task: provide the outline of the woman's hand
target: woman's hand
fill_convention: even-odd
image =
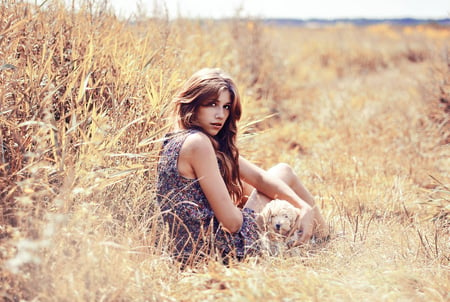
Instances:
[[[301,231],[302,235],[299,241],[301,243],[305,243],[309,241],[313,234],[314,230],[314,212],[311,206],[306,204],[301,209],[300,219],[298,221],[298,229]]]

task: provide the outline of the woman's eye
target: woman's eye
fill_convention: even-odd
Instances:
[[[230,105],[226,105],[225,104],[224,109],[229,110],[230,110],[231,106]]]

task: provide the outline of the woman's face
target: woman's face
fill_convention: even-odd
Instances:
[[[230,114],[231,107],[231,103],[230,94],[228,90],[222,90],[219,94],[218,99],[210,99],[203,101],[197,109],[195,116],[195,124],[203,129],[207,133],[212,136],[217,135],[224,125],[228,118]]]

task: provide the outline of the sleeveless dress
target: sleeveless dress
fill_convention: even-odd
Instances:
[[[173,245],[173,253],[180,261],[189,262],[200,259],[219,256],[224,259],[233,258],[240,260],[249,255],[256,255],[259,250],[258,241],[259,237],[255,220],[255,212],[247,208],[242,209],[243,223],[239,231],[232,234],[223,230],[220,226],[209,203],[200,186],[198,179],[189,179],[180,175],[177,166],[179,154],[186,137],[199,130],[186,130],[178,132],[166,134],[158,165],[157,200],[160,206],[163,219],[169,230]]]

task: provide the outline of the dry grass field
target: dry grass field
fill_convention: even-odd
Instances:
[[[0,11],[0,297],[6,301],[450,301],[450,28],[434,24],[403,27],[384,24],[362,27],[342,24],[330,27],[283,27],[236,19],[219,22],[181,19],[169,21],[162,10],[159,18],[137,18],[132,24],[122,21],[92,5],[76,12],[64,10],[55,0],[42,7],[2,2]],[[207,66],[221,67],[237,80],[244,103],[244,115],[240,125],[239,145],[243,154],[266,169],[278,162],[289,162],[314,195],[332,229],[333,238],[326,245],[309,245],[224,266],[213,261],[185,270],[171,260],[167,236],[160,224],[154,193],[159,141],[166,129],[171,97],[185,79],[198,69]]]

